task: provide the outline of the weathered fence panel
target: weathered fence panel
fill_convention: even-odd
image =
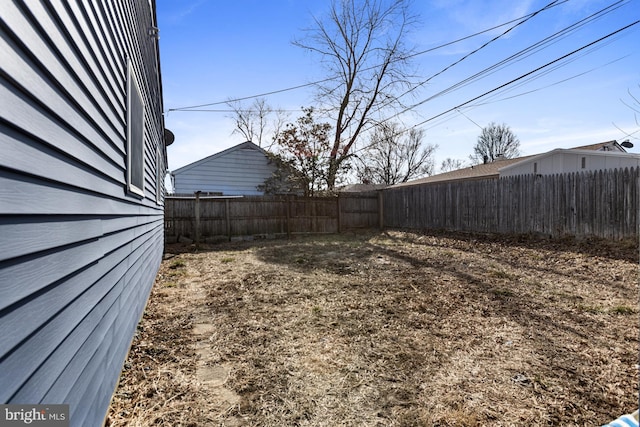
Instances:
[[[380,201],[379,193],[358,193],[330,197],[260,196],[226,198],[222,197],[195,196],[189,197],[167,197],[165,212],[165,233],[169,241],[180,236],[203,241],[211,240],[230,239],[235,236],[252,236],[287,235],[303,233],[335,233],[356,228],[370,228],[379,226],[380,222],[378,205]]]
[[[368,228],[375,228],[379,227],[379,206],[381,193],[377,192],[368,192],[345,195],[340,195],[339,199],[340,207],[340,226],[345,229]]]
[[[639,180],[640,168],[612,170],[541,176],[530,175],[493,179],[428,184],[390,188],[383,191],[383,214],[385,227],[416,229],[444,229],[462,231],[525,234],[530,233],[552,236],[599,237],[609,239],[635,238],[637,234],[639,201]]]

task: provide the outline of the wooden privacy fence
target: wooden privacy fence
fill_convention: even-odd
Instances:
[[[198,241],[229,239],[238,236],[259,236],[263,237],[304,233],[338,233],[348,229],[380,227],[381,222],[379,215],[380,193],[341,194],[337,197],[259,196],[243,197],[167,197],[165,201],[165,233],[168,242],[183,237]]]
[[[628,169],[539,176],[530,175],[504,178],[401,186],[370,193],[342,194],[338,197],[323,197],[267,196],[228,198],[218,197],[167,197],[165,205],[165,233],[168,242],[183,236],[198,241],[229,239],[238,236],[272,236],[305,233],[336,233],[357,228],[442,229],[460,231],[514,234],[539,234],[555,237],[569,236],[614,239],[636,238],[639,214],[639,168]]]
[[[639,168],[539,176],[531,175],[472,181],[449,182],[397,187],[384,190],[383,203],[384,228],[441,229],[464,231],[525,234],[530,233],[547,235],[553,237],[571,236],[616,239],[635,238],[637,234],[639,201],[638,192]]]

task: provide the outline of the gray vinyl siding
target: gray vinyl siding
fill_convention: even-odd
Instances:
[[[162,258],[165,149],[163,139],[162,100],[156,38],[149,36],[149,29],[155,26],[155,12],[148,0],[122,1],[24,1],[3,1],[0,14],[0,206],[0,403],[70,404],[71,426],[97,426],[102,424],[127,353]],[[144,102],[144,193],[142,197],[127,191],[127,95],[127,58],[130,62]]]
[[[230,149],[174,171],[175,193],[180,194],[189,194],[197,191],[208,192],[218,192],[224,195],[262,195],[263,193],[257,190],[257,186],[263,184],[265,180],[271,176],[275,170],[275,166],[270,163],[265,153],[252,143],[244,143]]]

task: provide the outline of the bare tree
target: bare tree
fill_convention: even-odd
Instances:
[[[233,111],[233,119],[235,123],[235,128],[232,133],[238,133],[246,139],[262,147],[263,142],[268,141],[273,142],[284,124],[286,116],[282,110],[274,109],[268,105],[265,98],[256,98],[251,105],[247,107],[239,101],[230,101],[226,103]]]
[[[424,130],[411,129],[408,133],[400,131],[400,126],[396,123],[387,122],[378,126],[372,135],[370,144],[363,155],[359,156],[360,162],[356,169],[357,175],[361,182],[391,185],[404,182],[424,176],[431,175],[434,170],[433,154],[438,146],[431,144],[423,146]]]
[[[293,44],[319,55],[328,72],[328,78],[318,85],[318,98],[329,111],[334,130],[329,157],[327,184],[330,190],[334,189],[341,164],[349,159],[353,147],[359,136],[371,122],[372,115],[383,109],[400,106],[399,91],[409,86],[408,60],[411,52],[405,45],[407,34],[417,21],[410,13],[408,0],[333,0],[329,13],[324,20],[315,18],[315,27],[308,30],[308,37],[303,41],[297,41]]]
[[[462,160],[458,159],[446,158],[441,164],[439,173],[443,173],[460,169],[464,167],[466,163]]]
[[[475,164],[492,162],[500,158],[511,158],[518,157],[520,153],[519,149],[520,141],[507,125],[503,124],[499,125],[493,122],[482,129],[481,133],[474,148],[474,154],[470,156],[471,161]]]

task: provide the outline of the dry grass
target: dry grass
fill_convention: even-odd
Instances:
[[[637,401],[638,309],[638,252],[636,244],[510,239],[460,235],[427,235],[393,232],[381,234],[345,235],[216,245],[197,252],[187,247],[169,247],[114,398],[109,418],[111,426],[250,426],[478,426],[600,425],[634,409]]]

